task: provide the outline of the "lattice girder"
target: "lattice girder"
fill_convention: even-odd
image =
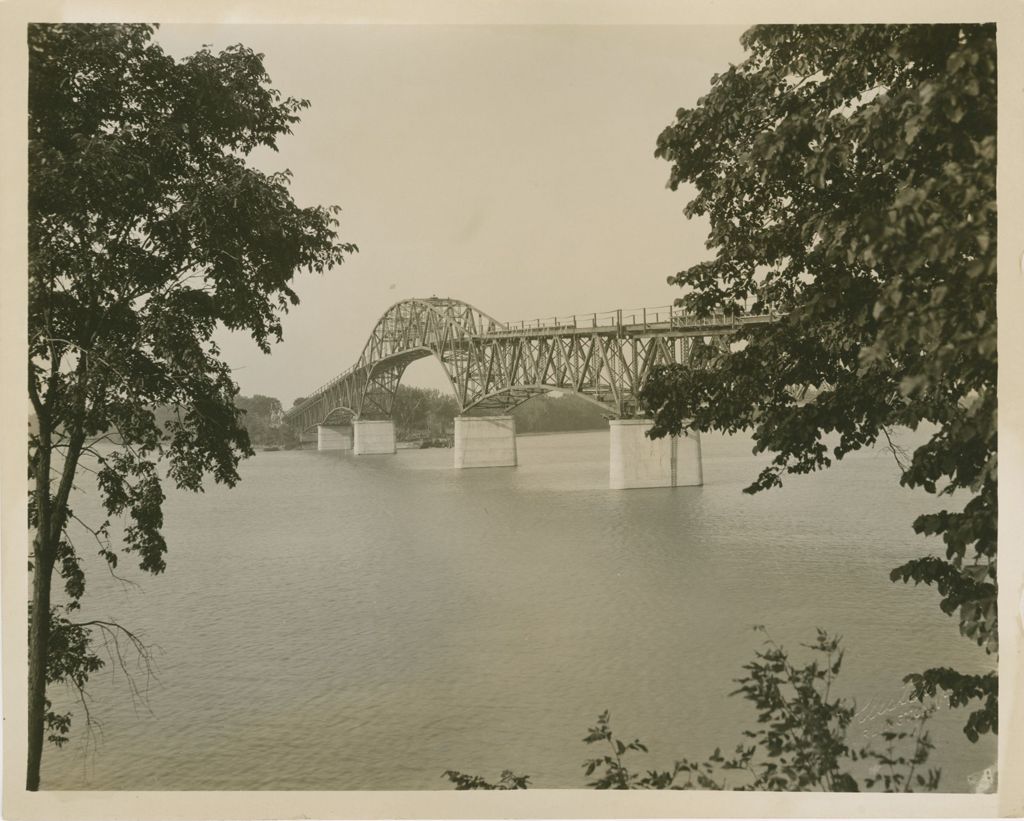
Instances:
[[[648,309],[643,309],[643,321],[623,322],[622,311],[616,311],[618,321],[600,326],[595,313],[592,328],[577,320],[552,320],[550,325],[504,324],[466,303],[451,298],[409,299],[391,306],[375,325],[356,364],[286,413],[287,421],[301,430],[326,421],[390,418],[396,393],[407,365],[422,357],[435,356],[450,381],[461,414],[478,415],[505,413],[533,396],[555,390],[574,392],[604,408],[610,417],[628,417],[637,414],[637,396],[655,364],[686,363],[702,367],[709,352],[729,352],[729,338],[740,325],[776,320],[774,316],[700,320],[669,311],[667,320],[648,321]]]

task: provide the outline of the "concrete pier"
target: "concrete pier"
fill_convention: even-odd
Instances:
[[[394,454],[396,449],[394,426],[390,420],[357,420],[353,422],[354,436],[354,444],[353,451],[355,455]]]
[[[454,468],[517,466],[517,454],[515,432],[515,419],[511,416],[497,416],[481,417],[459,416],[455,418],[454,441]]]
[[[653,424],[647,419],[610,420],[610,458],[609,487],[613,489],[656,487],[696,486],[703,484],[699,432],[692,431],[681,437],[666,437],[653,441],[645,436]]]
[[[317,449],[321,451],[328,450],[353,450],[353,425],[317,425]]]

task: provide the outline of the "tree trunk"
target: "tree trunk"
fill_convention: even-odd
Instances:
[[[39,444],[32,468],[36,484],[36,530],[33,546],[33,579],[32,606],[29,623],[28,718],[28,737],[26,790],[38,791],[45,729],[47,674],[50,634],[51,583],[58,547],[67,514],[67,504],[85,437],[79,424],[72,430],[57,492],[54,497],[50,497],[52,445],[49,421],[45,413],[39,416]]]
[[[30,791],[38,790],[39,786],[46,706],[46,677],[50,631],[50,608],[51,584],[54,561],[54,550],[45,543],[47,529],[41,521],[37,530],[34,547],[32,608],[29,627],[28,714],[28,752],[26,789]]]

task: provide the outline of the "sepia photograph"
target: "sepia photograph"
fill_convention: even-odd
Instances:
[[[5,621],[28,618],[6,634],[5,683],[6,792],[42,793],[591,791],[596,790],[918,794],[995,800],[1011,773],[1000,766],[999,586],[998,397],[997,168],[1019,142],[998,148],[1000,99],[1001,22],[973,14],[919,22],[804,22],[750,11],[738,22],[674,22],[305,20],[37,19],[17,23],[27,127],[23,223],[10,234],[27,255],[4,279],[20,351],[3,387],[13,406],[4,514]]]

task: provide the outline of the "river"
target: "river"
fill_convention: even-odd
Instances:
[[[529,775],[536,788],[584,787],[583,760],[595,752],[581,741],[601,710],[610,710],[615,733],[644,741],[651,754],[631,754],[638,770],[732,749],[755,720],[753,705],[727,693],[763,639],[751,626],[762,624],[801,661],[817,626],[842,635],[847,654],[836,689],[864,711],[851,730],[854,740],[882,729],[879,714],[898,716],[903,674],[935,664],[982,672],[993,665],[939,609],[935,591],[890,583],[887,573],[895,564],[943,546],[911,532],[914,515],[936,507],[936,499],[898,487],[896,465],[886,449],[858,452],[826,472],[787,479],[784,488],[751,496],[741,493],[763,463],[743,437],[704,436],[704,487],[609,491],[607,432],[518,437],[519,467],[455,471],[450,450],[401,450],[395,456],[357,457],[341,452],[289,451],[261,453],[243,463],[238,488],[213,487],[200,496],[167,489],[165,532],[169,546],[167,574],[152,578],[121,564],[136,586],[119,583],[92,559],[82,618],[116,618],[155,645],[155,679],[128,661],[141,694],[134,699],[123,673],[110,664],[90,681],[90,710],[101,730],[84,734],[81,707],[58,694],[76,713],[70,744],[48,749],[43,761],[43,789],[334,790],[451,788],[442,773],[449,768],[496,778],[504,768]],[[994,737],[972,744],[961,733],[966,711],[940,707],[930,724],[944,791],[969,791],[968,777],[995,762]],[[89,515],[93,496],[75,502],[75,513]]]

